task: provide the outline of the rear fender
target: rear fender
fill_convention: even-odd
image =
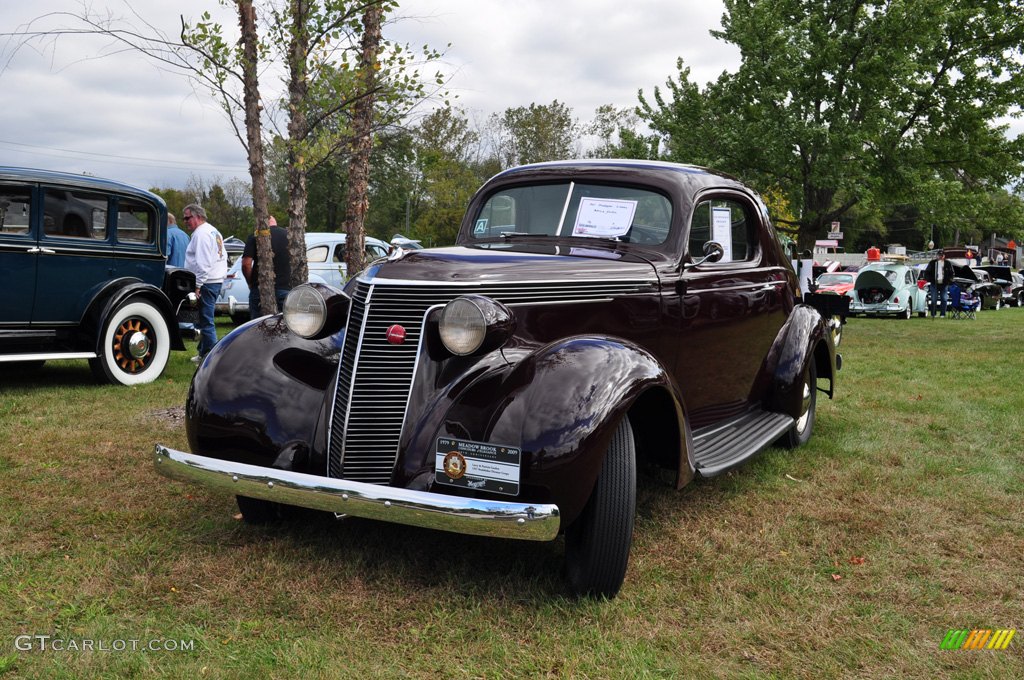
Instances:
[[[802,400],[802,380],[804,371],[811,360],[815,362],[819,384],[823,380],[828,380],[829,386],[825,391],[831,399],[834,394],[837,367],[835,347],[825,321],[818,311],[807,305],[796,306],[778,335],[769,354],[767,369],[771,379],[767,406],[770,410],[789,414],[796,418],[800,415]]]

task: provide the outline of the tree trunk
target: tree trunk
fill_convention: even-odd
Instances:
[[[381,39],[382,8],[375,2],[367,8],[363,16],[363,32],[359,65],[359,76],[361,83],[361,95],[356,103],[354,112],[352,154],[349,166],[349,190],[347,202],[346,229],[346,264],[349,276],[354,276],[364,267],[364,229],[366,213],[368,208],[368,181],[370,157],[372,146],[372,129],[377,79],[377,60]]]
[[[239,17],[243,55],[242,63],[247,150],[252,183],[254,215],[256,223],[257,258],[259,273],[257,282],[262,312],[277,313],[275,290],[275,275],[268,223],[268,195],[263,154],[257,68],[257,40],[255,16],[252,0],[236,0]]]
[[[292,20],[292,36],[288,54],[290,75],[289,79],[288,170],[289,200],[289,218],[288,235],[291,278],[290,286],[294,287],[306,282],[308,275],[305,242],[308,194],[307,185],[307,172],[305,164],[305,148],[308,132],[308,126],[305,111],[305,100],[308,92],[307,63],[310,36],[308,30],[309,0],[291,0],[290,9]]]

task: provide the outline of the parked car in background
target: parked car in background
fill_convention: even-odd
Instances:
[[[400,234],[395,234],[390,241],[390,245],[394,247],[400,247],[408,250],[411,249],[422,249],[423,246],[420,240],[410,239]]]
[[[1003,303],[1004,290],[1002,286],[995,282],[989,272],[978,266],[973,267],[955,267],[958,276],[969,280],[973,279],[973,283],[969,284],[967,289],[981,299],[981,309],[1000,309]]]
[[[491,178],[471,200],[454,247],[396,251],[347,282],[344,289],[309,283],[290,291],[283,316],[267,317],[236,329],[212,350],[194,376],[185,411],[190,452],[156,446],[155,467],[162,474],[235,493],[246,522],[270,521],[289,505],[469,534],[547,542],[564,533],[566,574],[573,593],[612,597],[623,583],[631,548],[638,470],[662,467],[677,487],[733,469],[776,443],[798,447],[812,436],[818,394],[834,395],[839,360],[821,312],[798,299],[799,283],[758,195],[734,179],[702,168],[653,161],[595,160],[547,163],[510,169]]]
[[[244,251],[245,243],[240,239],[234,236],[229,236],[223,239],[226,253],[227,253],[228,265],[230,267],[239,259]]]
[[[824,293],[829,292],[842,295],[848,293],[853,287],[856,276],[856,272],[843,272],[828,272],[820,275],[816,281],[816,292]]]
[[[877,316],[891,316],[908,319],[916,312],[921,316],[925,315],[927,308],[927,293],[918,283],[918,270],[901,263],[882,261],[865,264],[858,272],[851,290],[847,293],[851,299],[849,310],[851,315]]]
[[[0,306],[0,366],[15,364],[37,366],[51,359],[87,359],[95,377],[102,382],[130,385],[153,381],[163,372],[171,350],[185,350],[175,314],[181,303],[195,287],[195,276],[183,269],[165,268],[167,211],[163,200],[155,194],[117,182],[79,175],[0,166],[0,286],[5,300]]]
[[[344,261],[346,234],[340,233],[306,232],[305,237],[309,282],[325,283],[342,288],[346,279],[347,266]],[[242,274],[241,267],[243,258],[239,257],[230,267],[220,294],[215,304],[215,310],[217,314],[230,316],[235,323],[242,323],[249,320],[249,286]],[[365,250],[367,262],[386,256],[390,249],[387,243],[368,235],[365,239]]]
[[[1001,265],[983,265],[974,268],[987,271],[993,282],[1002,289],[1001,303],[1005,305],[1011,305],[1024,308],[1024,277],[1018,272],[1013,272],[1009,266]]]
[[[821,273],[816,280],[813,289],[813,293],[847,296],[853,286],[856,276],[856,271],[837,271]],[[828,315],[828,323],[833,339],[834,344],[838,347],[841,343],[845,318],[848,313],[848,307],[840,314],[834,314]]]

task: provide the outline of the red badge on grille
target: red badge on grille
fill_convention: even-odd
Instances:
[[[392,344],[399,345],[405,343],[406,331],[403,326],[395,324],[390,326],[387,330],[386,335],[387,341]]]

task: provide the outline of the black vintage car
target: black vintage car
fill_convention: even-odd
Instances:
[[[1014,272],[1009,266],[1001,265],[982,265],[974,268],[978,270],[985,270],[991,278],[992,282],[1002,289],[1002,294],[1001,298],[1002,304],[1020,307],[1024,307],[1024,278],[1019,272]]]
[[[493,177],[474,195],[454,247],[395,251],[350,280],[343,291],[312,283],[291,291],[282,314],[243,325],[221,341],[197,370],[185,409],[190,453],[156,446],[155,465],[161,474],[233,492],[246,521],[265,522],[289,505],[472,534],[549,542],[564,533],[568,582],[576,593],[613,596],[623,583],[632,540],[637,468],[656,465],[670,472],[677,487],[730,470],[774,444],[797,447],[811,436],[819,390],[832,397],[839,362],[820,311],[799,301],[797,281],[759,197],[734,179],[694,166],[620,160],[558,162],[515,168]]]
[[[38,366],[51,359],[87,359],[96,378],[103,382],[130,385],[153,381],[163,372],[171,350],[185,350],[175,313],[194,287],[195,276],[184,270],[165,267],[167,208],[159,196],[118,182],[70,174],[22,168],[0,167],[0,286],[5,300],[0,306],[0,373],[10,366]]]

